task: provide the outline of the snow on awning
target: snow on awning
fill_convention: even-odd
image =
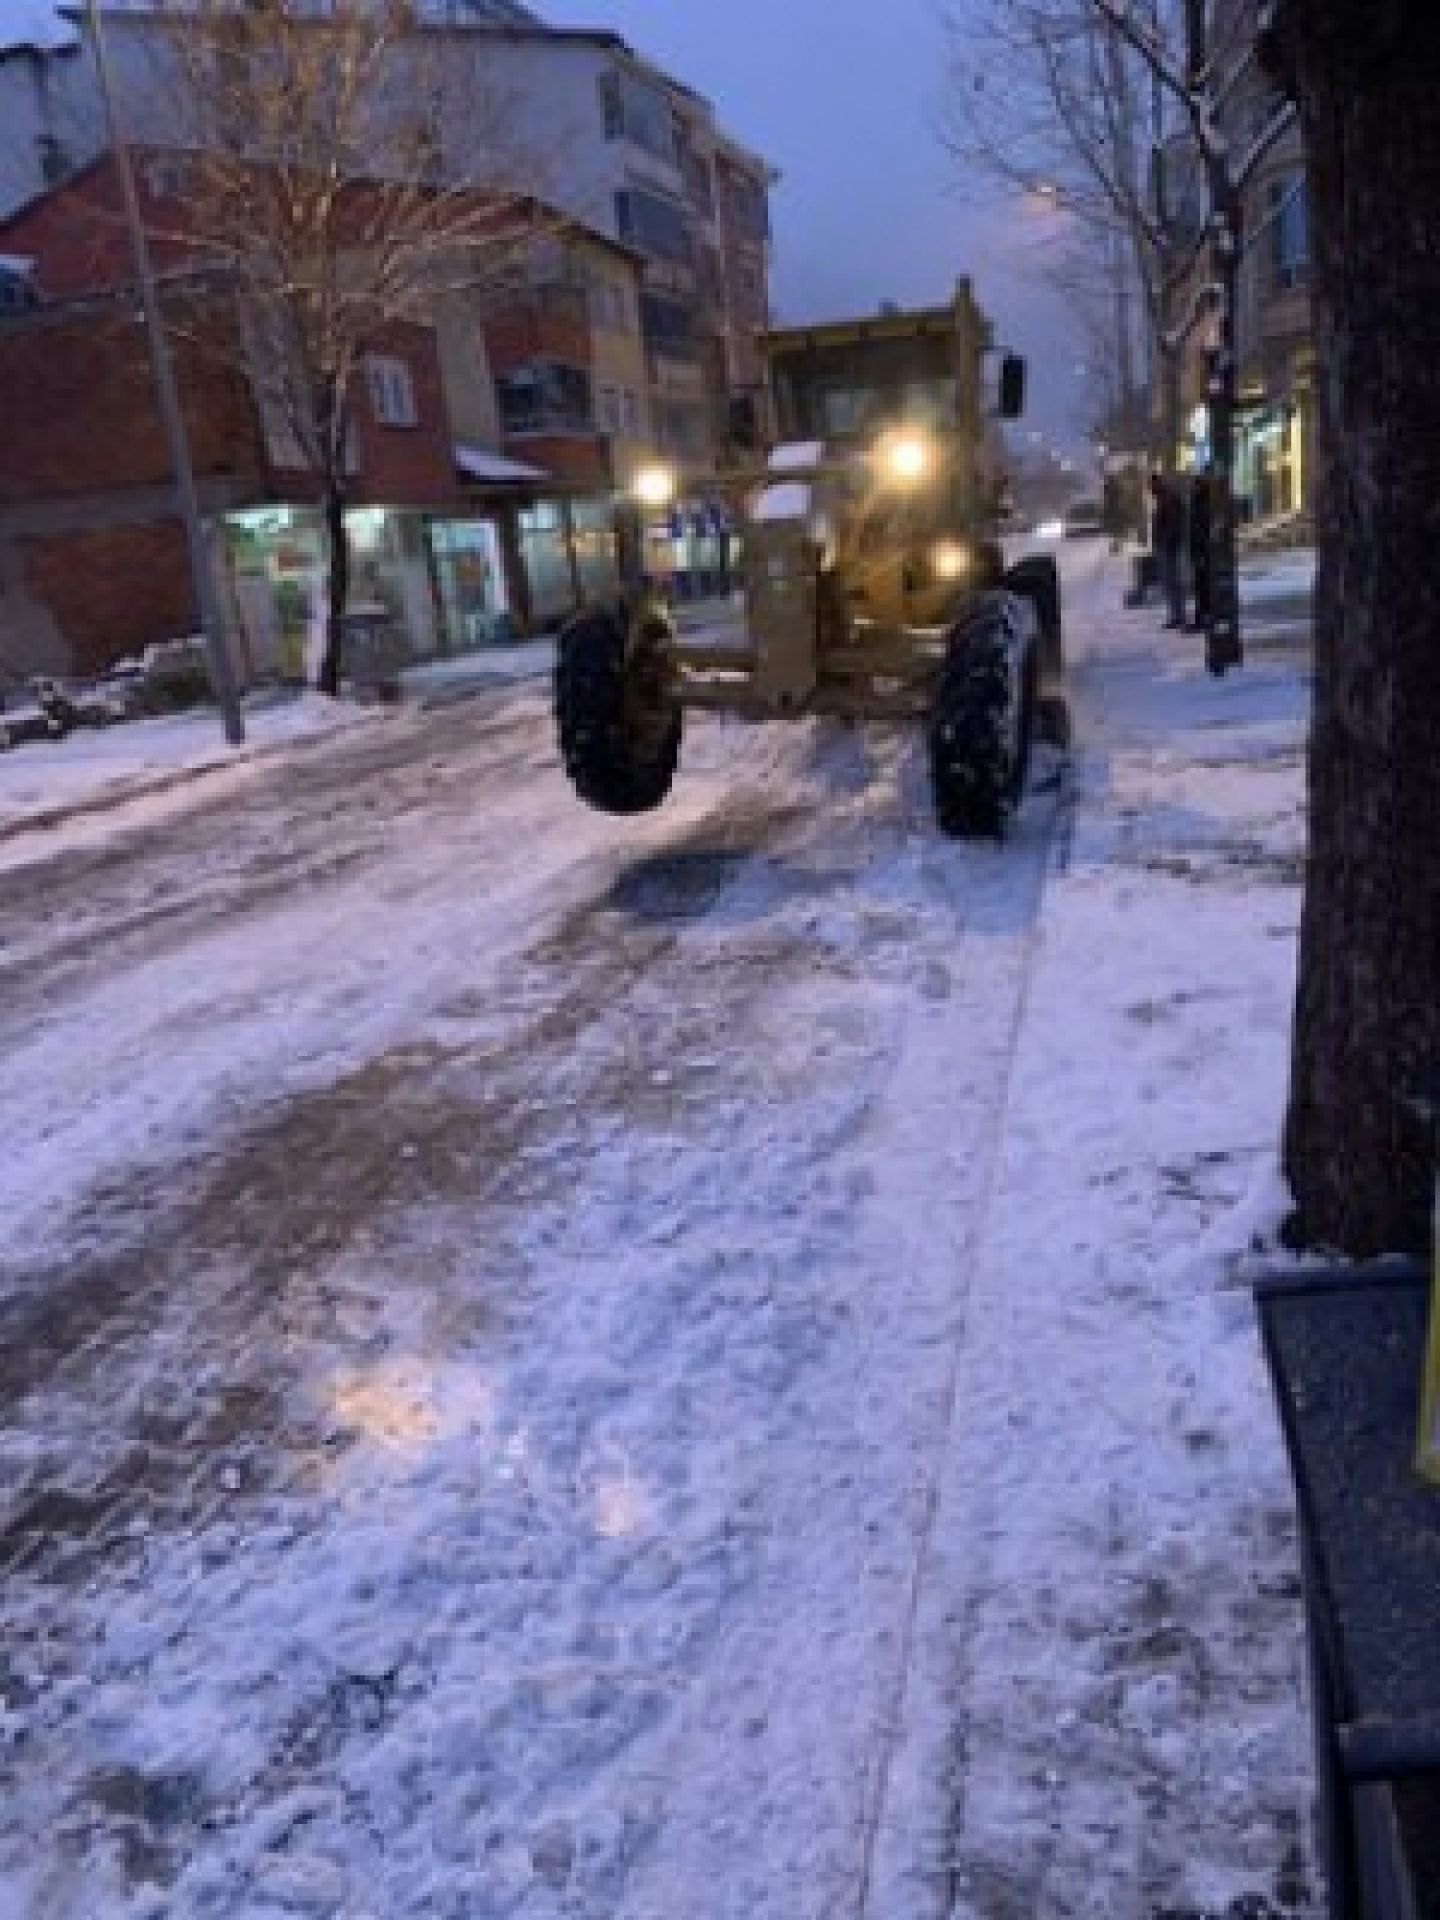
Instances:
[[[825,443],[821,441],[805,441],[779,444],[771,452],[768,464],[773,471],[794,471],[814,468],[823,462],[825,454]]]
[[[488,451],[464,446],[456,446],[455,451],[456,465],[465,477],[489,484],[519,486],[546,482],[551,477],[542,470]]]

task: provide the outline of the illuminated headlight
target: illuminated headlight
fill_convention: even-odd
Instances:
[[[1064,534],[1064,523],[1062,519],[1056,518],[1042,521],[1036,526],[1036,537],[1043,540],[1056,541],[1060,540]]]
[[[635,477],[632,491],[637,502],[644,507],[658,510],[669,506],[675,498],[677,490],[677,476],[671,468],[661,465],[654,465],[640,470]]]
[[[931,551],[931,565],[935,577],[942,581],[955,581],[964,577],[969,570],[971,563],[971,555],[965,546],[955,541],[945,540],[935,544]]]
[[[880,451],[883,472],[892,483],[901,486],[913,486],[924,478],[931,465],[931,447],[922,436],[915,434],[900,434],[884,443]]]

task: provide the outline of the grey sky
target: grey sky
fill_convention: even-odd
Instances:
[[[1012,202],[985,209],[955,190],[951,166],[934,133],[944,87],[944,41],[935,0],[606,0],[535,0],[537,11],[554,24],[609,27],[713,99],[728,129],[769,157],[784,174],[775,204],[777,249],[774,294],[781,318],[796,320],[872,309],[887,297],[908,304],[942,300],[958,273],[970,272],[981,301],[1008,340],[1029,355],[1032,372],[1032,424],[1074,441],[1082,386],[1062,310],[1034,271],[1046,216]]]

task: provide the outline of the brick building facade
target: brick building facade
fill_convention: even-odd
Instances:
[[[586,269],[562,284],[519,285],[501,303],[437,301],[433,325],[387,322],[368,341],[350,393],[348,497],[354,607],[388,615],[419,653],[480,642],[517,625],[544,624],[613,582],[614,448],[594,420],[595,372],[626,364],[613,339],[600,348]],[[0,253],[25,264],[37,304],[0,322],[0,410],[15,426],[0,445],[0,679],[37,671],[90,672],[197,624],[169,485],[170,464],[135,296],[116,173],[105,156],[0,224]],[[167,306],[191,450],[241,677],[311,665],[324,617],[325,548],[317,479],[240,346],[240,304],[233,282],[205,271],[184,233],[184,159],[141,152],[136,179]],[[599,251],[611,286],[639,273],[626,250],[601,236],[582,236],[570,250],[578,259]],[[545,377],[560,367],[584,384],[570,410]]]

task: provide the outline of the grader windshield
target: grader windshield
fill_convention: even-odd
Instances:
[[[772,383],[781,437],[786,440],[837,443],[874,440],[888,428],[902,423],[939,432],[955,432],[961,419],[961,398],[954,337],[923,334],[910,338],[865,338],[828,342],[817,336],[809,344],[790,346],[777,340],[772,349]]]

